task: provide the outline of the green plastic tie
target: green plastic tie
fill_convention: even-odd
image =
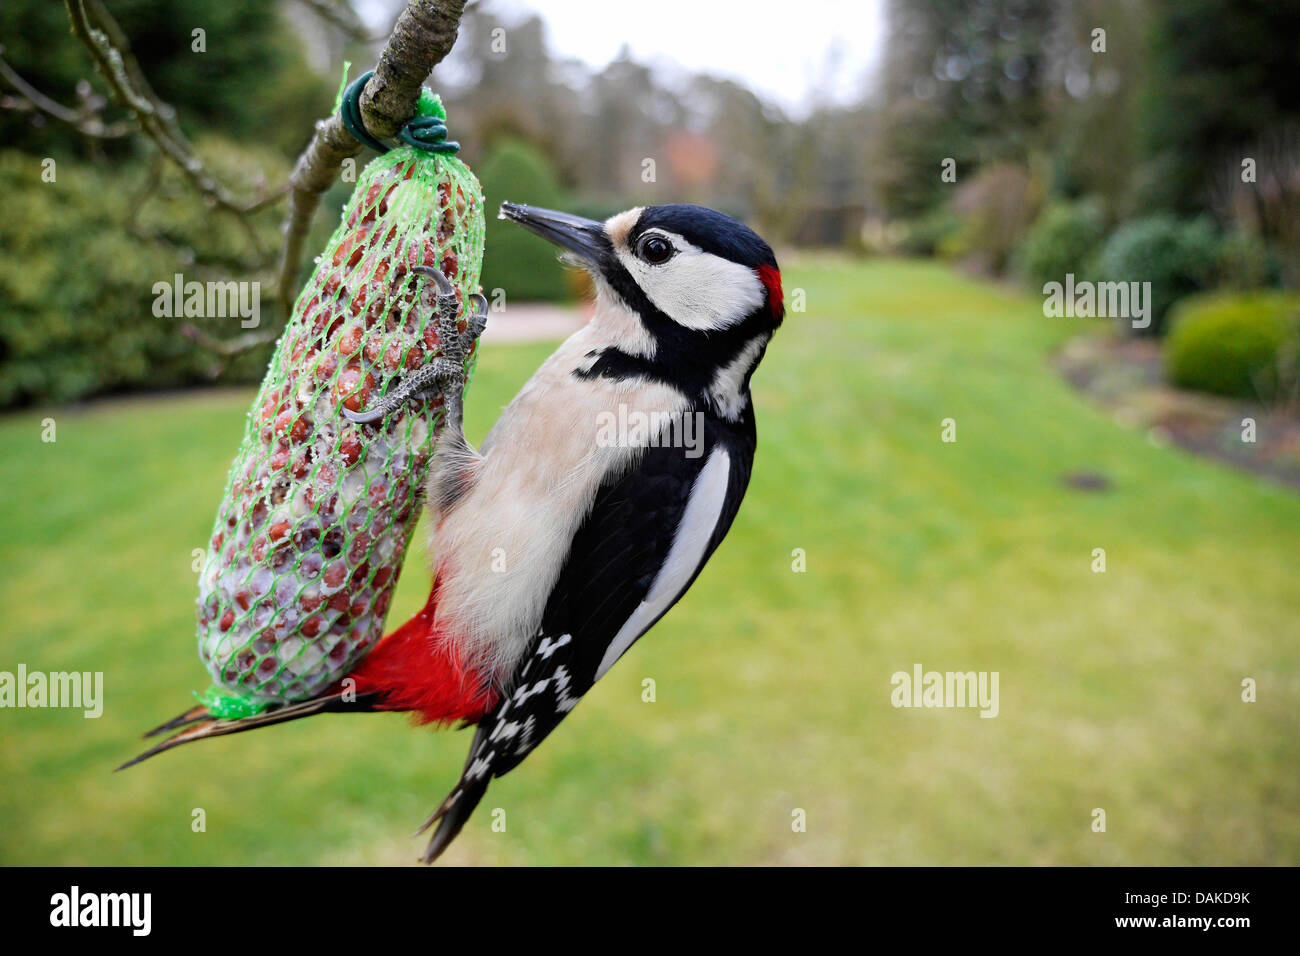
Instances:
[[[351,61],[345,60],[343,64],[343,70],[340,83],[337,90],[333,108],[334,112],[340,112],[347,85],[347,76],[351,66]]]
[[[459,142],[447,140],[446,113],[439,96],[422,88],[415,115],[397,134],[397,138],[408,145],[436,154],[453,155],[460,150]],[[339,113],[346,129],[359,141],[381,154],[388,152],[390,148],[370,134],[365,128],[359,108],[359,99],[368,81],[374,74],[373,70],[365,73],[346,87],[340,98]]]
[[[264,711],[269,706],[269,702],[235,695],[213,684],[204,692],[193,692],[196,699],[207,708],[212,717],[224,720],[236,720],[254,716]]]

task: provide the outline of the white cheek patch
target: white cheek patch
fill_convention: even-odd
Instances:
[[[678,324],[695,330],[712,331],[724,329],[740,321],[761,306],[765,300],[765,289],[755,273],[747,267],[705,252],[677,235],[665,234],[679,251],[663,265],[650,265],[623,248],[619,248],[617,254],[620,261],[653,304]]]

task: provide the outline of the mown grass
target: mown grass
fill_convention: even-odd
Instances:
[[[808,312],[790,316],[754,382],[761,440],[753,483],[735,528],[687,598],[605,678],[547,743],[494,788],[446,859],[454,863],[1294,864],[1300,860],[1300,501],[1294,493],[1163,446],[1115,425],[1060,382],[1045,357],[1077,324],[1044,318],[1035,302],[924,263],[809,260],[785,270],[787,290],[804,289]],[[411,863],[422,843],[409,835],[456,778],[469,736],[410,729],[400,716],[330,717],[185,748],[118,775],[109,770],[137,750],[137,733],[180,710],[205,680],[193,647],[191,550],[203,545],[251,394],[243,391],[160,397],[14,415],[0,422],[2,669],[104,671],[106,706],[98,721],[67,710],[0,710],[0,862],[74,864]],[[890,676],[919,662],[927,669],[998,671],[1001,711],[894,709]],[[478,437],[550,347],[488,349],[469,397],[470,435]],[[408,565],[390,621],[417,608],[426,586],[418,559]],[[1081,469],[1106,475],[1108,492],[1076,492],[1060,476]],[[57,442],[41,443],[41,418],[57,420]],[[956,420],[957,442],[940,441],[942,419]],[[1106,549],[1107,572],[1091,571],[1093,548]],[[1257,681],[1257,702],[1241,701],[1243,678]],[[1092,832],[1093,808],[1106,810],[1106,833]],[[206,832],[191,832],[193,809],[206,811]],[[491,830],[493,808],[505,810],[506,832]],[[794,809],[806,811],[807,832],[792,831]],[[655,680],[656,702],[642,702],[644,679]],[[806,572],[792,571],[793,550],[806,554]]]

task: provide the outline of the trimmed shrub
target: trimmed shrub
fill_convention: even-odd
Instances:
[[[1268,292],[1248,295],[1220,294],[1187,299],[1176,308],[1171,317],[1171,330],[1165,345],[1166,373],[1173,384],[1221,395],[1270,401],[1294,394],[1297,384],[1297,354],[1300,350],[1300,294],[1285,292]]]
[[[1163,335],[1169,310],[1174,303],[1191,294],[1208,288],[1213,282],[1220,249],[1220,240],[1213,225],[1208,219],[1184,220],[1162,214],[1133,220],[1120,227],[1105,244],[1098,263],[1098,277],[1101,282],[1151,282],[1151,323],[1146,329],[1132,330],[1137,334],[1156,336]],[[1122,321],[1121,328],[1132,329],[1131,322]]]
[[[1227,290],[1245,291],[1279,286],[1281,282],[1282,272],[1280,262],[1267,242],[1253,234],[1235,229],[1224,236],[1215,267],[1215,288]]]
[[[898,245],[898,251],[906,256],[929,257],[936,255],[943,244],[960,231],[962,224],[960,218],[944,204],[919,218],[908,223],[906,233]]]
[[[0,222],[0,358],[0,408],[35,402],[66,402],[108,392],[175,387],[212,381],[215,359],[180,333],[186,319],[154,315],[155,284],[172,282],[178,272],[188,281],[248,279],[249,241],[233,218],[209,208],[200,196],[180,183],[179,173],[167,165],[154,197],[141,202],[141,185],[152,172],[144,162],[105,166],[59,158],[54,182],[41,182],[41,157],[14,151],[0,151],[0,195],[5,196],[5,213]],[[287,173],[285,163],[272,155],[209,139],[197,144],[212,169],[235,186],[263,175],[268,182],[278,181]],[[271,349],[269,345],[232,360],[219,377],[223,381],[256,381],[264,369]],[[217,340],[243,333],[237,318],[190,320]],[[256,223],[263,246],[273,250],[279,240],[277,209],[260,212]],[[270,287],[262,288],[261,328],[275,321]],[[160,241],[134,237],[126,229],[133,210],[140,228]]]
[[[512,223],[498,219],[497,211],[504,200],[549,208],[563,208],[564,204],[556,173],[544,154],[523,140],[507,138],[498,141],[476,168],[486,199],[487,224],[485,257],[481,282],[485,294],[493,301],[493,289],[505,289],[507,301],[562,300],[570,296],[570,286],[555,246]]]
[[[1051,281],[1063,282],[1067,272],[1083,278],[1093,272],[1093,260],[1105,237],[1105,216],[1101,203],[1094,199],[1073,202],[1060,202],[1049,205],[1036,220],[1016,256],[1017,269],[1037,288]]]
[[[1013,252],[1021,243],[1035,218],[1041,196],[1041,185],[1025,167],[1003,161],[983,168],[957,190],[950,207],[961,218],[961,228],[956,234],[945,238],[939,245],[938,253],[947,258],[959,259],[967,266],[988,274],[1001,275],[1005,273]]]

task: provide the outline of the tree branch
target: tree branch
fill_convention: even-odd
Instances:
[[[33,108],[38,109],[60,121],[69,124],[82,134],[90,137],[107,139],[120,138],[130,133],[128,125],[122,122],[107,124],[97,114],[104,101],[78,85],[78,92],[82,99],[82,108],[78,110],[71,109],[46,96],[26,81],[0,56],[0,75],[17,91],[21,98],[17,104],[27,103],[27,106],[9,107],[22,109]],[[5,49],[0,45],[0,55]]]
[[[184,139],[176,123],[176,111],[171,105],[163,102],[153,89],[133,53],[129,39],[101,0],[89,0],[87,10],[94,25],[104,32],[110,44],[121,53],[123,67],[134,86],[153,102],[160,120],[167,124],[167,128],[174,138]]]
[[[74,33],[89,51],[115,98],[133,114],[141,129],[182,172],[196,189],[218,207],[235,216],[248,238],[260,261],[267,256],[248,215],[279,196],[275,194],[245,201],[238,198],[225,186],[210,174],[176,124],[174,110],[159,100],[130,52],[125,36],[105,7],[97,0],[65,0]]]
[[[100,0],[64,0],[76,36],[89,51],[115,98],[132,113],[143,132],[156,143],[162,154],[179,168],[194,188],[219,208],[237,218],[261,262],[266,255],[248,216],[288,195],[283,231],[285,237],[277,272],[277,299],[287,317],[291,312],[306,237],[322,194],[333,184],[344,160],[357,155],[362,147],[334,114],[317,122],[314,137],[300,156],[286,186],[250,200],[241,199],[209,173],[175,122],[175,111],[157,97],[130,51],[128,39]],[[423,81],[454,45],[466,0],[410,0],[400,15],[359,102],[362,119],[370,133],[381,140],[393,137],[414,113]]]
[[[369,34],[349,4],[338,0],[299,0],[297,1],[310,9],[319,17],[352,39],[362,43],[376,42],[380,37]]]
[[[447,55],[455,41],[466,0],[409,0],[359,101],[361,116],[368,131],[378,139],[392,138],[413,115],[421,86],[435,65]],[[290,179],[288,207],[283,228],[285,239],[279,270],[278,298],[286,315],[290,313],[297,288],[297,279],[303,255],[303,246],[322,194],[332,185],[344,160],[359,154],[362,145],[347,132],[337,114],[318,121],[314,138],[299,157]]]
[[[229,357],[237,356],[255,347],[273,342],[278,338],[278,333],[270,331],[243,334],[234,338],[222,340],[215,339],[191,323],[184,323],[181,328],[184,335],[218,354]]]

